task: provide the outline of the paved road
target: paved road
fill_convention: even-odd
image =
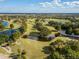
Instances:
[[[73,35],[75,34],[69,35],[64,32],[66,31],[60,30],[62,31],[57,31],[62,35],[70,37],[79,38],[79,35]]]

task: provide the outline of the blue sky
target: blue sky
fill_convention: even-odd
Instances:
[[[0,13],[79,13],[79,0],[0,0]]]

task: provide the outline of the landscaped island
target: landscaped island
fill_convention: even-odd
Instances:
[[[14,59],[79,59],[79,15],[74,16],[73,14],[71,15],[66,15],[62,16],[61,14],[58,16],[50,14],[51,15],[47,14],[3,14],[5,15],[0,15],[0,59],[2,55],[3,58]]]

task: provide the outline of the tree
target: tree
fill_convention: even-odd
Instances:
[[[79,35],[79,29],[77,28],[78,29],[74,29],[73,32],[75,35]]]
[[[40,22],[36,22],[36,25],[35,23],[34,28],[36,28],[39,32],[39,40],[43,40],[41,39],[45,40],[43,39],[47,40],[47,39],[46,35],[47,37],[50,33],[51,34],[52,31],[50,30],[41,23]]]
[[[52,33],[51,32],[47,27],[42,27],[40,31],[40,35],[43,37],[48,35]]]
[[[79,56],[75,55],[78,54],[74,51],[76,50],[72,50],[70,45],[69,47],[67,46],[64,48],[63,48],[66,53],[63,54],[65,54],[65,58],[68,59],[77,59],[77,56],[79,59]],[[67,48],[66,49],[66,47],[67,47]]]
[[[43,24],[39,22],[38,22],[34,25],[34,29],[35,28],[39,31],[43,28]]]
[[[10,24],[10,29],[13,29],[14,27],[14,25],[12,24]]]
[[[67,28],[65,33],[71,35],[73,32],[72,28],[70,27],[68,28]]]
[[[20,36],[21,35],[19,31],[17,31],[11,35],[11,39],[14,41],[16,41]]]
[[[71,49],[75,51],[79,51],[79,41],[77,42],[78,41],[73,42],[75,41],[69,41],[68,44],[70,45]]]
[[[58,25],[54,27],[56,28],[54,29],[61,30],[61,25]]]
[[[64,59],[75,59],[79,58],[79,41],[71,41],[73,40],[67,41],[66,42],[59,40],[57,40],[53,42],[50,47],[51,48],[50,52],[51,50],[51,56],[50,54],[51,58],[52,59],[62,59],[64,55]],[[62,47],[63,48],[60,47],[61,45]]]
[[[72,26],[71,22],[67,22],[63,24],[61,24],[61,28],[64,30],[68,29],[68,28],[72,27],[71,24]]]
[[[26,59],[26,51],[24,50],[19,49],[18,48],[17,53],[13,53],[9,56],[13,59]]]
[[[22,25],[19,29],[19,30],[22,35],[25,31],[23,26]]]
[[[57,23],[53,21],[49,21],[48,24],[51,26],[53,26],[57,24]]]
[[[2,25],[2,23],[0,23],[0,29],[2,30],[6,27]]]
[[[39,40],[46,41],[49,39],[47,37],[50,33],[51,35],[51,29],[50,31],[47,27],[43,27],[40,29],[39,36],[40,34],[39,39]]]
[[[57,52],[53,52],[51,55],[51,59],[64,59],[64,57]]]
[[[10,37],[4,34],[0,34],[0,45],[8,41],[9,38]]]

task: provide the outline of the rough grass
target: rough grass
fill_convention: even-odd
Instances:
[[[28,59],[43,59],[47,57],[47,53],[46,55],[43,51],[45,51],[42,49],[46,46],[49,46],[50,42],[44,42],[38,41],[27,39],[22,39],[20,40],[21,44],[20,45],[22,49],[26,50],[27,55],[26,55]]]
[[[7,52],[2,48],[0,48],[0,54],[8,54],[8,52]]]

